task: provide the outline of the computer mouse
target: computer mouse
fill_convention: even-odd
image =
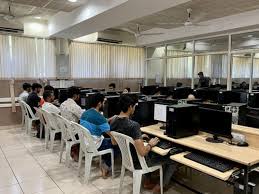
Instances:
[[[238,145],[236,146],[244,147],[248,147],[250,145],[246,142],[240,142],[236,144]]]

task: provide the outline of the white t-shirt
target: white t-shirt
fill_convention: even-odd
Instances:
[[[19,96],[20,100],[22,100],[26,102],[29,95],[30,94],[26,91],[23,91]]]
[[[53,113],[60,114],[60,109],[51,103],[45,101],[42,107],[42,109],[47,111],[48,112]]]

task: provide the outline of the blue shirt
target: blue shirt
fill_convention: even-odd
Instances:
[[[107,121],[105,117],[94,109],[95,108],[91,108],[83,113],[80,120],[80,124],[86,128],[88,129],[92,136],[93,135],[99,137],[104,133],[110,131],[110,126]]]

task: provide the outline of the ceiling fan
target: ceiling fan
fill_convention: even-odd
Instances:
[[[142,33],[140,29],[140,25],[138,24],[136,24],[136,31],[130,30],[132,29],[125,28],[121,28],[121,30],[128,32],[135,35],[136,38],[143,36],[159,35],[164,34],[162,33]]]
[[[3,12],[1,13],[0,11],[0,18],[4,18],[3,19],[10,22],[11,21],[23,19],[30,16],[36,16],[36,14],[31,14],[19,16],[15,16],[12,11],[11,8],[12,4],[12,0],[9,0],[8,3],[8,11],[7,13]],[[38,13],[37,15],[39,15]]]
[[[188,8],[187,11],[188,16],[186,21],[182,23],[166,22],[156,23],[159,25],[177,25],[192,26],[207,26],[205,25],[199,24],[195,22],[193,22],[191,17],[192,9],[190,8]]]

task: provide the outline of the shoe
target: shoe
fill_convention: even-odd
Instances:
[[[156,183],[155,183],[150,180],[146,180],[145,182],[144,180],[143,188],[148,190],[152,190],[156,185]]]

